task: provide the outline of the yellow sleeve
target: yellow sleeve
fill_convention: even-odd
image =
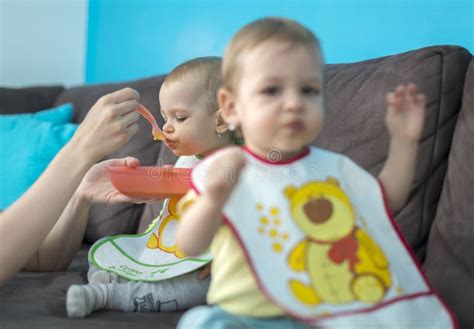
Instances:
[[[178,201],[176,211],[177,209],[177,215],[180,217],[195,201],[198,197],[198,195],[194,190],[190,190]]]

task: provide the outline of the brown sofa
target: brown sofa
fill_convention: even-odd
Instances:
[[[385,110],[385,94],[400,83],[415,82],[427,98],[427,117],[421,144],[415,178],[408,202],[395,218],[409,244],[413,248],[429,279],[458,317],[462,328],[472,328],[474,323],[474,254],[469,247],[474,248],[474,173],[470,170],[474,169],[474,61],[472,55],[464,48],[453,46],[435,46],[386,57],[356,63],[328,65],[326,70],[327,122],[321,135],[315,143],[322,147],[346,154],[373,174],[379,173],[386,158],[389,138],[384,122]],[[65,311],[65,294],[70,284],[85,283],[87,267],[87,249],[89,244],[106,235],[142,231],[159,212],[160,205],[147,206],[125,204],[116,206],[95,206],[91,214],[83,246],[68,271],[56,273],[20,273],[0,291],[0,328],[133,328],[137,327],[170,328],[175,326],[181,313],[155,314],[128,314],[116,312],[99,312],[84,320],[68,320]],[[143,104],[152,110],[159,120],[158,91],[163,80],[163,76],[117,84],[83,86],[67,89],[60,87],[41,87],[18,89],[0,88],[0,113],[32,112],[71,101],[75,107],[74,122],[80,122],[94,102],[103,94],[127,86],[137,89],[140,93]],[[148,124],[143,121],[141,130],[124,148],[108,157],[137,156],[144,165],[173,163],[176,159],[164,146],[151,140]]]

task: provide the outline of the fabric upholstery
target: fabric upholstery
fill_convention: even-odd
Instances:
[[[0,88],[0,114],[15,114],[31,112],[35,112],[52,107],[54,102],[57,97],[65,88],[61,86],[47,86],[43,87],[17,88]]]
[[[453,308],[460,318],[462,327],[470,328],[474,327],[474,314],[473,310],[474,300],[474,178],[473,170],[474,166],[474,59],[470,65],[465,84],[461,111],[458,118],[455,130],[446,174],[436,216],[431,231],[424,267],[428,277],[432,284]]]
[[[161,313],[128,313],[113,311],[99,311],[84,319],[68,319],[65,306],[66,294],[68,287],[74,284],[87,284],[87,256],[88,246],[83,246],[68,270],[63,272],[47,273],[40,273],[22,272],[0,289],[0,329],[21,329],[25,328],[40,329],[78,329],[82,328],[107,329],[126,329],[139,328],[170,329],[174,328],[183,312]]]
[[[388,154],[389,136],[385,123],[386,106],[385,95],[401,83],[414,82],[427,98],[427,115],[418,155],[418,160],[415,177],[408,203],[395,216],[396,221],[408,242],[415,250],[418,257],[423,261],[429,229],[434,218],[445,172],[453,132],[460,107],[465,73],[472,55],[462,47],[439,46],[425,48],[391,56],[356,63],[328,65],[326,72],[326,103],[327,111],[326,124],[315,145],[345,154],[374,175],[380,172]]]

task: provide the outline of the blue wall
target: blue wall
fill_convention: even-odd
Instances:
[[[293,0],[255,0],[251,1],[219,0],[90,0],[86,72],[86,82],[94,83],[135,79],[167,72],[179,63],[197,56],[222,55],[226,44],[234,33],[246,23],[263,16],[284,16],[298,20],[314,31],[321,39],[327,63],[352,62],[387,55],[436,44],[452,44],[464,46],[474,54],[474,0],[468,0],[316,0],[311,1]]]

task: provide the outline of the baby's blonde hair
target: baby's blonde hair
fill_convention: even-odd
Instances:
[[[245,26],[237,32],[230,42],[226,49],[222,65],[222,73],[223,87],[231,91],[236,83],[238,76],[239,58],[241,54],[254,48],[263,42],[271,40],[286,43],[290,46],[306,46],[315,51],[315,54],[322,60],[319,41],[312,32],[302,25],[292,20],[283,18],[264,18],[255,21]]]
[[[176,67],[168,74],[163,83],[165,85],[179,80],[190,74],[199,74],[199,79],[202,83],[203,94],[206,98],[206,101],[210,110],[215,111],[219,109],[217,98],[217,93],[222,84],[221,71],[222,58],[218,57],[213,57],[203,57],[192,59],[181,64]]]

